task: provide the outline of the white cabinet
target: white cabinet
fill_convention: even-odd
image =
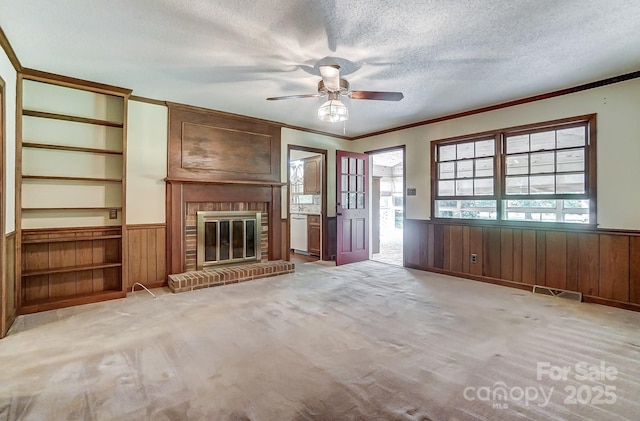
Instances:
[[[291,214],[290,237],[290,248],[298,251],[307,252],[307,240],[308,242],[307,233],[307,215],[303,214]]]

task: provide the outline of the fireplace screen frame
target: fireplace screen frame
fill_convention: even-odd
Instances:
[[[201,270],[206,267],[225,265],[244,262],[261,261],[261,211],[199,211],[196,213],[197,219],[197,270]],[[219,260],[219,251],[216,252],[217,260],[213,261],[205,261],[205,227],[207,222],[216,222],[218,225],[216,232],[217,237],[216,244],[220,244],[220,222],[229,221],[229,259]],[[254,256],[246,257],[247,246],[246,241],[246,232],[243,238],[243,257],[239,258],[233,258],[233,221],[243,221],[243,229],[246,230],[246,221],[254,221]]]

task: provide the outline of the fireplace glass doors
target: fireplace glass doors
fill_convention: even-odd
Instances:
[[[259,261],[261,254],[261,241],[260,237],[261,229],[261,213],[253,211],[198,211],[197,216],[197,269],[200,270],[208,266],[250,261]]]

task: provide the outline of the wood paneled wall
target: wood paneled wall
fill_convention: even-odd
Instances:
[[[189,180],[203,183],[208,182],[233,181],[280,182],[280,162],[281,126],[252,118],[169,103],[168,179],[177,180]]]
[[[0,322],[0,338],[4,337],[8,331],[16,317],[17,313],[17,305],[15,293],[16,289],[15,265],[16,251],[16,233],[14,232],[5,236],[5,253],[3,262],[3,266],[4,276],[3,274],[4,284],[2,301],[2,319]]]
[[[142,225],[127,225],[128,280],[126,287],[128,292],[137,281],[149,288],[159,287],[165,285],[167,280],[166,267],[166,224],[146,224]]]
[[[405,266],[414,268],[435,271],[508,286],[530,289],[535,285],[582,292],[585,301],[611,305],[640,311],[640,232],[599,230],[584,231],[553,229],[542,229],[493,226],[467,225],[419,220],[407,220],[405,227]],[[471,254],[477,255],[477,263],[471,263]]]
[[[290,239],[289,226],[288,219],[281,219],[281,233],[282,237],[281,246],[281,258],[288,261],[290,258],[290,249],[289,251],[290,243]]]
[[[323,233],[323,260],[329,260],[334,261],[337,253],[337,220],[335,216],[333,217],[326,217],[326,228]]]

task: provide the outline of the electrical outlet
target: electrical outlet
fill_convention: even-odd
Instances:
[[[109,212],[109,219],[117,219],[117,209],[110,209]]]
[[[477,254],[473,253],[472,252],[470,260],[472,264],[473,263],[477,263]]]

